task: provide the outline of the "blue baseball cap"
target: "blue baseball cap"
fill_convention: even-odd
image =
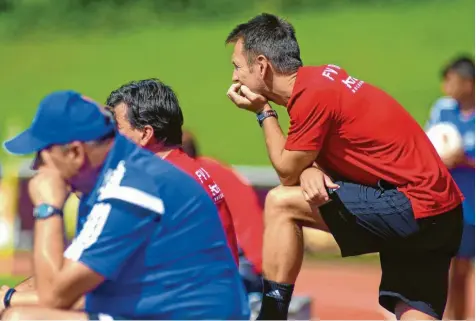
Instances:
[[[61,145],[77,141],[92,141],[103,137],[111,133],[115,130],[114,122],[110,116],[106,114],[102,106],[74,91],[56,91],[46,96],[40,103],[36,114],[29,128],[9,140],[4,142],[5,149],[12,154],[25,155],[38,152],[52,145]]]

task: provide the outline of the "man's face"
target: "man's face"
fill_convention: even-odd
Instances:
[[[442,86],[443,93],[457,100],[461,100],[466,98],[471,95],[474,90],[474,83],[471,79],[466,79],[460,76],[455,72],[449,71],[446,75],[443,81]]]
[[[83,143],[79,142],[73,142],[73,143],[63,146],[54,145],[43,150],[37,154],[33,168],[41,170],[42,168],[57,171],[61,176],[71,187],[74,191],[78,191],[84,193],[88,193],[93,188],[100,170],[100,168],[93,168],[90,164],[87,153],[90,148]]]
[[[130,123],[127,115],[127,111],[128,107],[125,103],[121,103],[113,107],[118,130],[120,133],[134,142],[139,145],[142,146],[141,142],[143,137],[143,131],[132,127],[131,123]]]
[[[259,94],[263,93],[264,84],[263,80],[260,75],[260,66],[254,60],[250,66],[248,57],[244,51],[244,44],[241,39],[236,42],[234,47],[234,51],[232,55],[232,62],[234,69],[232,77],[232,81],[236,83],[238,82],[248,87],[252,91]]]

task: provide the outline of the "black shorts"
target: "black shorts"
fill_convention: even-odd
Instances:
[[[376,188],[348,182],[336,181],[341,186],[337,191],[329,193],[332,201],[320,207],[321,214],[339,246],[343,257],[379,252],[382,274],[379,291],[379,302],[385,308],[394,313],[396,303],[400,300],[417,310],[442,320],[447,297],[449,268],[452,257],[457,253],[461,240],[463,224],[462,206],[440,215],[416,220],[410,202],[406,196],[395,188],[385,183]]]

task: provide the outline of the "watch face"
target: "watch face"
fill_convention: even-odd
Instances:
[[[56,210],[55,209],[55,208],[49,205],[45,204],[39,204],[34,210],[33,216],[37,218],[46,218],[54,214]]]

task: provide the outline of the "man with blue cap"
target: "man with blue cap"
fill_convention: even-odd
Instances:
[[[249,313],[246,296],[215,206],[204,190],[194,179],[117,133],[112,119],[105,109],[89,99],[73,91],[56,91],[42,100],[30,128],[5,143],[5,147],[10,153],[23,155],[37,153],[35,163],[38,173],[29,183],[29,191],[34,207],[35,227],[33,256],[36,290],[21,292],[4,288],[0,290],[4,311],[2,320],[34,319],[50,320],[179,319],[249,319]],[[71,191],[83,194],[82,205],[90,211],[86,220],[70,246],[64,251],[63,205]],[[76,310],[77,303],[85,295],[84,309]]]

